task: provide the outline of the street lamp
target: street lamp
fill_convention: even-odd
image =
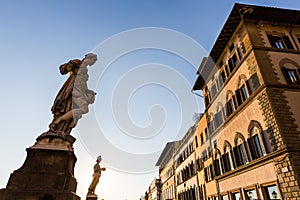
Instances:
[[[277,200],[275,199],[277,199],[277,194],[274,190],[271,194],[272,194],[273,199]]]

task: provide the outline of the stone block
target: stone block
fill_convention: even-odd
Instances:
[[[80,197],[75,194],[76,192],[77,182],[74,176],[74,167],[77,159],[72,149],[62,148],[55,149],[51,144],[43,145],[39,144],[26,149],[27,155],[25,162],[19,169],[14,171],[10,176],[9,180],[5,189],[0,190],[0,200],[41,200],[45,199],[50,200],[80,200]]]

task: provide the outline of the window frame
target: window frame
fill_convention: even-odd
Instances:
[[[278,183],[271,183],[269,184],[263,185],[262,188],[263,195],[264,199],[269,200],[282,200],[282,196],[279,188],[277,184]],[[274,199],[275,198],[270,198],[269,191],[266,189],[270,187],[275,187],[277,192],[278,198]]]
[[[284,66],[282,66],[281,69],[287,83],[287,84],[296,85],[300,85],[300,69],[289,68]],[[295,77],[290,76],[290,72],[293,72],[295,76]],[[297,80],[293,81],[294,77]]]
[[[271,47],[279,49],[295,49],[294,45],[293,45],[289,36],[285,34],[282,33],[282,34],[267,33],[267,38]]]

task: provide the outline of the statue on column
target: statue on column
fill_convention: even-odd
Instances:
[[[61,65],[59,69],[62,75],[69,73],[69,77],[60,90],[54,101],[54,103],[51,109],[54,116],[52,122],[49,126],[51,132],[65,135],[66,134],[70,134],[71,130],[75,127],[78,121],[82,116],[88,112],[88,105],[93,103],[95,99],[95,92],[87,88],[87,82],[89,77],[88,73],[88,66],[92,66],[97,60],[97,56],[92,53],[88,53],[85,58],[81,60],[77,59],[71,60],[67,63]]]
[[[101,171],[105,171],[107,169],[105,168],[101,168],[100,165],[101,160],[102,162],[102,158],[103,157],[99,156],[96,161],[96,165],[95,163],[94,168],[93,178],[91,183],[88,189],[87,197],[92,196],[96,196],[95,194],[95,190],[97,185],[99,182],[101,175]]]

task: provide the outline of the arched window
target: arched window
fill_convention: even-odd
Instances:
[[[222,155],[223,169],[224,172],[227,172],[235,168],[233,166],[232,155],[232,149],[230,143],[227,141],[225,141],[224,148],[224,154]]]
[[[281,68],[283,74],[285,78],[287,83],[290,84],[294,84],[299,85],[300,83],[300,67],[298,63],[293,60],[286,58],[282,58],[284,59],[280,60],[279,64]]]
[[[226,117],[228,117],[233,113],[235,109],[233,97],[233,94],[230,90],[227,95],[226,102]]]
[[[214,118],[214,114],[212,113],[211,113],[207,116],[207,120],[208,134],[211,135],[213,133],[214,129],[214,123],[213,122]]]
[[[299,85],[300,83],[299,70],[290,68],[284,66],[282,67],[281,68],[283,73],[288,84],[294,84]]]
[[[251,157],[253,160],[261,157],[266,154],[266,151],[264,145],[263,139],[261,133],[262,135],[262,129],[260,125],[257,121],[252,120],[250,123],[248,130],[249,132],[249,136],[250,136],[247,141],[248,144]]]
[[[246,164],[248,161],[245,145],[245,140],[242,134],[238,133],[237,134],[235,138],[235,147],[233,149],[235,156],[236,165],[239,166]]]
[[[222,169],[221,158],[221,154],[219,149],[215,148],[214,164],[214,171],[216,176],[218,176],[222,174],[223,174]]]
[[[218,128],[223,122],[224,118],[223,107],[221,103],[218,103],[217,111],[214,117],[214,122],[215,128]]]

